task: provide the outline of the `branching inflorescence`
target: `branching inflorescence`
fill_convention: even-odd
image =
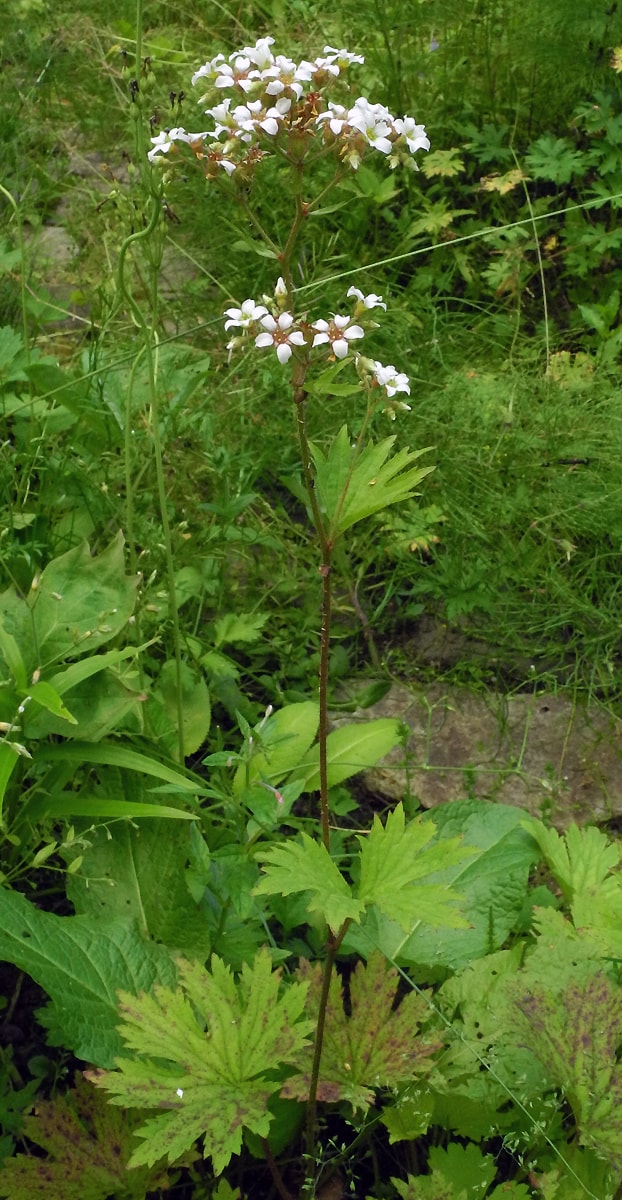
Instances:
[[[401,163],[416,170],[413,154],[430,146],[424,127],[408,116],[394,117],[383,104],[374,104],[361,96],[348,106],[331,97],[334,90],[349,91],[345,77],[351,65],[364,63],[363,56],[326,46],[322,57],[298,62],[272,51],[274,39],[267,36],[225,58],[221,53],[201,66],[191,81],[205,89],[199,100],[211,126],[196,134],[179,127],[162,131],[152,139],[151,162],[168,170],[180,150],[186,145],[208,180],[245,189],[263,158],[279,158],[293,171],[296,214],[287,243],[279,250],[256,220],[255,224],[283,268],[272,296],[263,296],[260,302],[250,298],[225,310],[225,330],[236,331],[226,347],[231,353],[251,338],[258,349],[274,349],[281,365],[293,358],[299,365],[298,380],[305,376],[312,352],[326,362],[352,358],[366,392],[386,402],[385,410],[393,419],[398,411],[409,411],[409,405],[394,397],[411,392],[408,377],[393,366],[360,356],[357,344],[376,323],[368,316],[372,309],[387,307],[380,296],[351,287],[347,293],[353,311],[310,320],[306,313],[296,314],[290,265],[292,252],[303,221],[348,169],[357,170],[364,156],[373,150],[384,156],[392,169]],[[312,163],[331,157],[335,162],[334,177],[313,200],[302,200],[303,179]]]

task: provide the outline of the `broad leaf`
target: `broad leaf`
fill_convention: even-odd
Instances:
[[[123,537],[120,533],[98,557],[92,557],[87,543],[83,543],[50,562],[33,585],[25,602],[9,590],[0,597],[0,609],[4,614],[5,627],[15,638],[21,649],[29,676],[36,669],[69,658],[90,654],[117,635],[125,626],[134,609],[137,580],[124,576]]]
[[[349,1016],[345,1013],[340,979],[334,972],[331,980],[317,1098],[332,1103],[345,1100],[355,1109],[366,1111],[374,1101],[376,1089],[395,1087],[431,1071],[431,1055],[442,1045],[440,1041],[421,1037],[419,1027],[430,1016],[425,996],[412,990],[403,998],[394,1012],[398,972],[387,964],[382,955],[374,955],[367,965],[358,964],[349,982]],[[301,1072],[284,1083],[281,1095],[305,1101],[309,1093],[313,1048],[309,1047],[301,1063]],[[297,976],[310,984],[306,1006],[310,1017],[317,1013],[322,989],[322,965],[303,962]]]
[[[263,1138],[268,1135],[271,1118],[267,1100],[280,1089],[279,1068],[296,1060],[314,1026],[302,1016],[306,989],[302,983],[293,984],[280,996],[280,974],[272,969],[270,955],[260,950],[252,966],[244,966],[238,982],[219,958],[213,956],[210,974],[199,964],[180,963],[180,989],[155,988],[153,996],[121,996],[122,1033],[127,1049],[114,1072],[87,1072],[88,1077],[111,1094],[113,1102],[128,1108],[139,1107],[161,1110],[137,1131],[143,1142],[130,1159],[130,1166],[155,1163],[164,1153],[172,1163],[200,1137],[204,1137],[204,1154],[211,1157],[218,1175],[241,1148],[244,1128]]]
[[[120,1048],[116,992],[120,987],[134,993],[149,989],[155,982],[173,984],[176,976],[174,964],[166,948],[144,940],[133,922],[120,919],[106,922],[83,916],[63,917],[41,911],[18,893],[0,890],[0,958],[13,963],[32,977],[50,996],[53,1005],[39,1012],[40,1018],[50,1031],[51,1044],[63,1045],[80,1057],[98,1065],[110,1065]]]
[[[315,470],[315,480],[319,504],[328,517],[329,536],[332,540],[362,519],[413,496],[416,488],[423,478],[432,471],[433,467],[413,467],[412,463],[426,451],[401,450],[390,459],[389,456],[395,442],[395,436],[388,437],[376,446],[370,443],[361,450],[351,447],[347,427],[343,425],[326,455],[317,446],[311,447]]]
[[[258,780],[266,781],[272,786],[277,786],[288,773],[298,767],[316,736],[319,719],[319,707],[316,702],[306,701],[286,706],[274,712],[262,726],[259,732],[263,749],[252,757],[248,764],[240,763],[233,782],[234,793],[239,796],[248,785]]]
[[[77,914],[113,920],[119,917],[133,918],[144,937],[204,961],[209,954],[210,944],[207,916],[192,898],[186,884],[185,869],[191,850],[190,832],[187,824],[177,824],[173,827],[166,821],[157,819],[137,825],[127,822],[117,823],[109,830],[100,828],[89,836],[90,847],[82,852],[80,873],[67,876],[67,894]]]
[[[356,774],[374,765],[402,740],[402,727],[400,722],[392,718],[380,718],[366,722],[348,724],[333,731],[328,735],[326,746],[328,771],[328,786],[333,787]],[[301,782],[303,792],[319,791],[320,785],[319,760],[319,749],[316,744],[305,756],[290,778],[292,782]]]
[[[287,895],[305,892],[311,893],[307,910],[320,912],[333,931],[338,932],[346,920],[359,920],[364,907],[362,903],[354,899],[349,885],[340,872],[323,844],[315,842],[308,834],[300,833],[301,842],[287,842],[267,850],[263,849],[258,856],[263,865],[264,874],[253,890],[254,895]]]

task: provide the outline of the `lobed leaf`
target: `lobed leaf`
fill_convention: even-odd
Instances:
[[[349,999],[350,1015],[345,1014],[341,980],[333,972],[328,1002],[317,1098],[334,1103],[345,1099],[355,1109],[367,1110],[374,1101],[375,1090],[396,1086],[430,1072],[431,1057],[441,1045],[440,1040],[426,1039],[419,1034],[420,1025],[429,1017],[429,1009],[424,995],[413,990],[403,997],[398,1008],[394,1008],[399,977],[396,969],[386,963],[383,954],[370,956],[368,964],[358,963],[349,981]],[[317,1013],[322,989],[323,966],[303,961],[297,976],[308,983],[307,1008],[310,1015]],[[281,1093],[284,1097],[306,1100],[308,1096],[313,1050],[311,1046],[300,1059],[301,1072],[285,1083]]]
[[[301,842],[288,842],[263,851],[257,856],[263,863],[264,875],[253,890],[254,895],[287,895],[310,892],[308,910],[320,912],[332,930],[338,932],[346,920],[358,921],[365,905],[354,899],[350,887],[330,856],[324,845],[316,842],[304,832],[300,834]]]
[[[156,987],[152,996],[121,996],[122,1037],[134,1056],[118,1058],[115,1072],[88,1072],[88,1078],[111,1094],[114,1103],[131,1108],[136,1106],[163,1109],[136,1132],[144,1141],[131,1157],[130,1166],[155,1163],[164,1153],[172,1163],[199,1137],[203,1137],[205,1157],[210,1155],[217,1175],[225,1168],[233,1154],[240,1152],[244,1128],[263,1138],[268,1135],[271,1118],[267,1100],[280,1089],[279,1069],[297,1058],[314,1026],[302,1016],[306,987],[297,982],[280,995],[280,974],[273,971],[269,952],[261,949],[251,966],[245,965],[237,983],[228,967],[214,955],[210,973],[198,963],[179,963],[180,988],[176,991]]]

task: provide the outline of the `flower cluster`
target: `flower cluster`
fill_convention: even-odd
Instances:
[[[411,157],[417,150],[430,148],[424,126],[416,124],[412,117],[395,118],[383,104],[373,104],[361,96],[349,108],[326,98],[325,92],[354,64],[364,62],[364,57],[326,46],[324,55],[297,63],[272,51],[273,38],[267,37],[230,55],[227,62],[221,53],[204,64],[192,77],[193,84],[208,85],[199,103],[208,105],[203,111],[211,120],[211,128],[193,134],[180,127],[163,131],[152,139],[151,162],[159,161],[178,143],[187,143],[209,177],[215,177],[222,168],[229,176],[239,169],[244,176],[278,141],[280,149],[295,162],[312,146],[333,146],[340,160],[356,170],[369,147],[387,156],[391,168]]]
[[[374,327],[376,323],[366,320],[365,314],[375,308],[387,309],[381,296],[371,293],[367,295],[355,287],[350,287],[346,295],[354,301],[353,311],[350,315],[334,313],[329,320],[321,318],[313,322],[303,319],[296,319],[292,313],[281,308],[287,292],[284,283],[280,277],[275,288],[273,303],[268,296],[262,298],[268,303],[258,303],[252,299],[245,300],[239,308],[231,307],[225,311],[225,331],[232,329],[241,331],[228,342],[227,349],[231,352],[240,346],[250,336],[258,349],[273,348],[281,364],[287,364],[296,348],[307,347],[307,352],[326,346],[330,358],[343,361],[353,350],[352,344],[365,336],[365,325]],[[409,411],[409,406],[394,399],[398,392],[410,395],[410,384],[407,376],[392,365],[384,366],[381,362],[363,359],[355,353],[359,373],[369,386],[381,388],[391,403],[386,410],[394,419],[396,411]]]

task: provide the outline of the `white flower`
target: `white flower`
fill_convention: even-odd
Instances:
[[[377,307],[382,307],[386,312],[386,303],[384,303],[381,296],[372,293],[365,296],[361,290],[353,286],[348,289],[347,297],[355,297],[359,303],[366,309],[371,309]]]
[[[388,135],[393,132],[393,118],[385,106],[378,104],[372,104],[361,96],[347,114],[347,124],[360,131],[371,146],[385,154],[389,153],[392,145]]]
[[[345,50],[338,50],[327,45],[324,49],[325,57],[319,57],[315,59],[314,66],[316,71],[325,71],[334,76],[338,76],[343,68],[354,63],[364,64],[364,56],[353,54]]]
[[[347,123],[348,114],[346,109],[341,105],[329,102],[326,110],[318,115],[316,119],[315,124],[319,126],[323,121],[328,121],[329,127],[332,133],[336,136],[340,134]]]
[[[246,57],[254,63],[262,72],[274,62],[274,57],[270,49],[274,42],[274,38],[270,37],[258,39],[254,47],[244,47],[241,52],[237,52],[230,56],[230,61],[234,60],[239,54]]]
[[[149,161],[153,162],[159,154],[167,153],[175,142],[182,142],[188,144],[196,143],[204,139],[209,135],[205,132],[197,133],[187,133],[181,126],[167,131],[162,131],[156,136],[150,139],[153,145],[153,149],[147,153]]]
[[[257,335],[255,339],[255,344],[258,348],[275,347],[278,359],[283,365],[289,360],[292,354],[292,346],[301,346],[305,344],[305,338],[303,332],[298,329],[290,330],[294,320],[292,313],[282,312],[276,320],[271,314],[262,317],[261,323],[265,331]]]
[[[217,54],[213,60],[209,60],[193,74],[191,81],[194,86],[200,78],[209,77],[217,71],[219,66],[224,60],[224,54]]]
[[[385,366],[378,361],[374,361],[374,375],[376,380],[381,387],[385,388],[388,397],[392,397],[398,392],[403,392],[410,395],[410,386],[408,376],[403,373],[398,373],[396,369],[393,365],[389,365]],[[404,406],[408,409],[410,406]]]
[[[279,276],[274,291],[274,296],[277,301],[284,299],[287,295],[287,288],[284,280],[282,276]]]
[[[335,314],[330,323],[322,319],[315,322],[311,327],[314,332],[313,348],[322,344],[329,343],[336,358],[345,358],[348,353],[350,341],[364,337],[364,331],[359,325],[350,324],[352,317]]]
[[[242,304],[241,308],[230,308],[225,311],[225,315],[229,319],[225,321],[225,331],[233,327],[248,329],[253,322],[258,321],[263,317],[267,315],[268,311],[265,305],[257,305],[253,299],[247,299]]]
[[[430,142],[425,131],[425,126],[421,125],[417,125],[413,118],[405,115],[404,118],[398,118],[393,121],[395,132],[404,138],[408,146],[409,152],[414,153],[420,149],[429,150],[430,146]]]

